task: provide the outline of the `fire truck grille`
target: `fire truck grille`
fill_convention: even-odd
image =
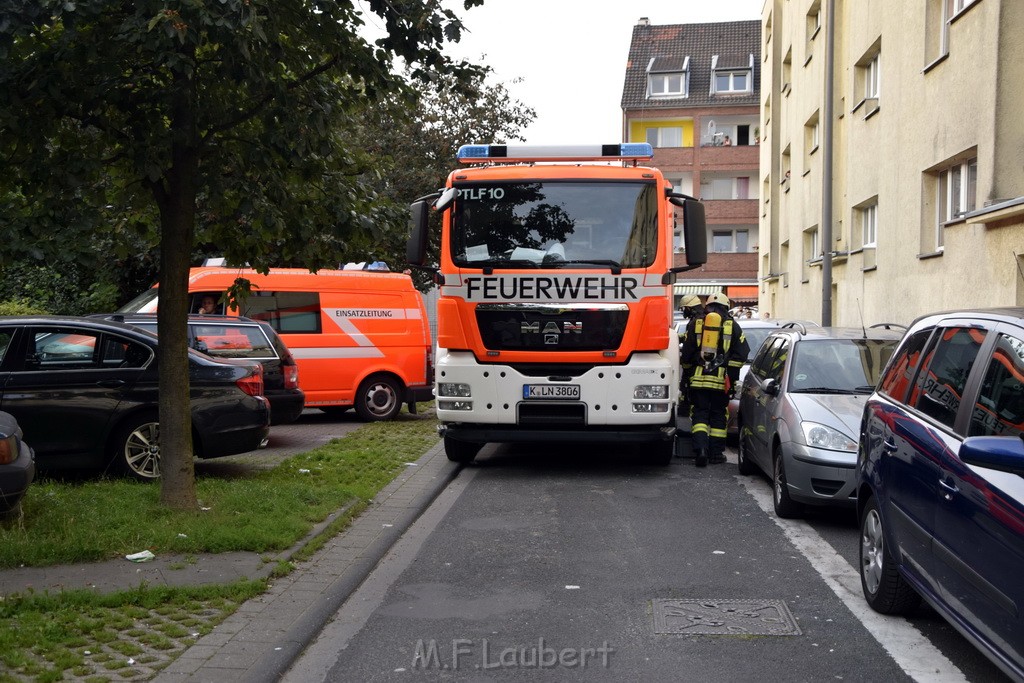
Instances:
[[[618,349],[621,343],[629,313],[625,306],[606,309],[559,308],[554,306],[478,306],[476,313],[479,328],[485,347],[490,350],[555,351],[598,351]]]

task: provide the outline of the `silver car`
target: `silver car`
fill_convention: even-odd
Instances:
[[[809,328],[797,323],[772,333],[760,347],[742,384],[739,415],[738,465],[741,475],[763,471],[772,481],[775,513],[782,518],[799,517],[804,505],[833,505],[853,507],[857,498],[854,484],[859,428],[865,403],[902,335],[903,327],[885,325],[868,328]]]

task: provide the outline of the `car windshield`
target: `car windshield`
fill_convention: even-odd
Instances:
[[[611,269],[648,267],[659,250],[657,189],[653,183],[631,182],[536,181],[532,182],[493,182],[459,185],[452,220],[452,257],[457,266],[483,268],[592,268],[605,265]]]
[[[773,327],[765,327],[749,328],[743,327],[741,320],[741,327],[749,347],[749,354],[746,362],[750,363],[763,342],[771,333],[777,329]]]
[[[874,389],[882,369],[895,349],[897,340],[847,339],[832,339],[810,340],[805,339],[795,345],[789,377],[789,392],[806,393],[868,394]]]

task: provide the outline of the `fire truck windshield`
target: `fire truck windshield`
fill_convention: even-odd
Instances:
[[[460,267],[593,269],[596,265],[617,268],[643,268],[652,265],[658,249],[658,193],[654,182],[535,181],[531,182],[483,182],[456,184],[458,192],[451,218],[451,255],[455,264]]]

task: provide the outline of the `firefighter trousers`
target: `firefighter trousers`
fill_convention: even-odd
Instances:
[[[724,456],[727,431],[729,395],[721,390],[691,388],[689,394],[691,405],[690,414],[692,425],[691,432],[693,449],[696,454],[702,449],[706,449],[710,457]]]

